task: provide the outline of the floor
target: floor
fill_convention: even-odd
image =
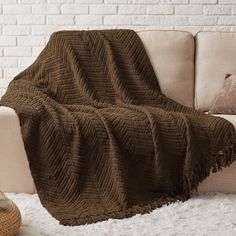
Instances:
[[[110,220],[103,222],[89,225],[73,227],[68,227],[62,226],[53,218],[49,214],[42,206],[37,195],[17,194],[10,193],[6,195],[15,202],[21,210],[23,222],[18,236],[59,236],[63,235],[70,236],[90,236],[94,235],[99,236],[143,236],[156,236],[183,235],[230,236],[236,235],[236,194],[222,194],[218,193],[201,195],[195,195],[189,200],[183,203],[179,202],[158,209],[149,214],[141,215],[137,215],[131,218],[122,220]]]

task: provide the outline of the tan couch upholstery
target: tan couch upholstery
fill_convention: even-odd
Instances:
[[[236,63],[234,67],[234,56],[236,60],[236,33],[213,33],[205,32],[197,34],[196,39],[197,48],[195,48],[193,35],[187,32],[177,31],[141,31],[139,35],[144,44],[159,81],[163,93],[174,100],[188,106],[193,106],[194,96],[194,92],[196,93],[195,98],[195,104],[197,109],[208,111],[216,93],[219,89],[226,73],[236,73]],[[26,192],[31,193],[35,192],[35,187],[30,172],[20,131],[20,126],[18,118],[16,114],[12,109],[4,107],[0,107],[0,189],[4,191],[21,192]],[[199,192],[215,191],[228,192],[236,192],[236,163],[220,172],[213,174],[199,185]],[[230,121],[236,128],[236,115],[222,115],[222,117]],[[195,72],[196,86],[194,80],[194,68]],[[194,51],[196,58],[196,62],[194,62]]]
[[[149,56],[151,62],[158,79],[162,92],[168,97],[184,105],[188,106],[193,107],[194,81],[194,39],[192,34],[187,32],[175,31],[141,31],[139,35]]]
[[[201,32],[196,35],[196,53],[195,76],[195,107],[204,111],[208,111],[210,108],[217,92],[219,91],[222,86],[225,75],[228,73],[236,74],[236,32]]]
[[[213,173],[205,180],[199,185],[198,190],[200,192],[224,192],[228,193],[232,192],[236,193],[236,162],[235,162],[229,167],[225,168],[221,171],[213,174]],[[226,119],[232,123],[236,130],[236,115],[216,115],[218,116]]]
[[[34,184],[31,176],[29,167],[21,135],[20,129],[19,120],[14,110],[10,108],[4,107],[0,107],[0,190],[7,192],[21,192],[34,193]]]

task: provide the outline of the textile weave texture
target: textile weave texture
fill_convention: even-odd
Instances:
[[[162,94],[154,71],[140,39],[133,30],[93,30],[91,31],[64,31],[53,33],[46,47],[31,66],[14,78],[2,99],[0,105],[8,106],[14,109],[19,116],[23,139],[32,174],[41,202],[53,216],[65,225],[77,225],[96,222],[110,218],[122,218],[148,212],[169,202],[188,199],[190,191],[209,175],[210,170],[217,171],[222,167],[230,165],[235,159],[236,147],[236,134],[233,125],[221,118],[214,117],[176,103]]]

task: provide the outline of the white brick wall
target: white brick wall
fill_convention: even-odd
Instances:
[[[194,33],[200,30],[220,30],[225,31],[236,30],[236,0],[0,0],[0,97],[4,92],[9,82],[18,72],[23,70],[32,63],[45,45],[51,33],[58,30],[65,29],[90,29],[123,28],[131,28],[136,30],[151,29],[174,29],[190,31]]]

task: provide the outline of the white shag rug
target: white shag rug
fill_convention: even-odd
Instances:
[[[60,225],[42,206],[37,195],[17,194],[8,193],[7,196],[17,204],[21,212],[23,222],[18,236],[94,236],[92,235],[101,236],[163,236],[185,235],[228,236],[232,236],[236,235],[236,194],[220,194],[220,193],[200,195],[195,195],[189,200],[183,203],[179,202],[154,210],[151,214],[137,215],[131,218],[120,220],[111,220],[89,225],[72,227]]]

